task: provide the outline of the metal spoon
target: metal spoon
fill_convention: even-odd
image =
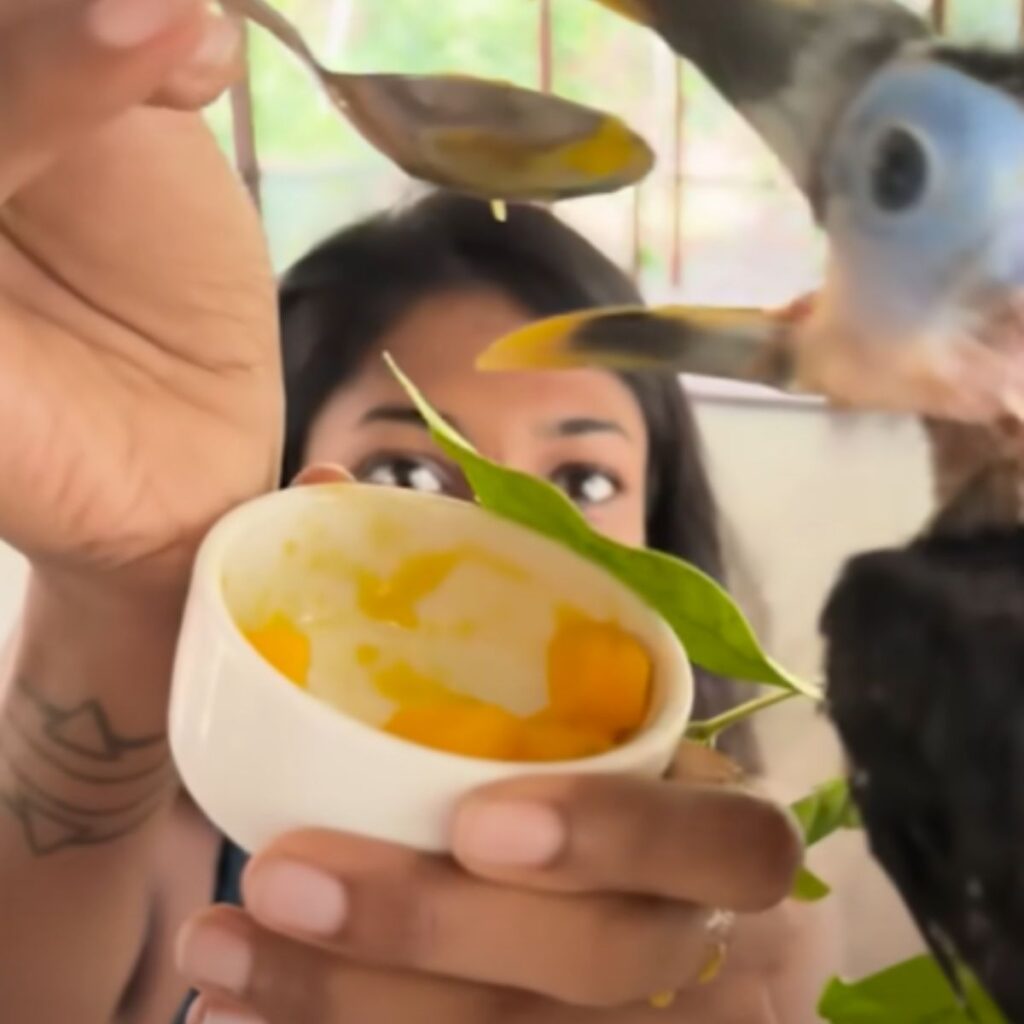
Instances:
[[[314,72],[333,104],[371,144],[413,178],[492,200],[549,201],[583,195],[612,192],[640,181],[652,168],[654,157],[648,145],[617,117],[558,98],[507,84],[457,75],[342,74],[324,68],[293,23],[263,0],[219,0],[226,10],[245,17],[275,36]]]

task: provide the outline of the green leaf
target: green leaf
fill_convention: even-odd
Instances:
[[[849,792],[848,783],[843,779],[837,779],[819,786],[807,797],[791,805],[790,809],[797,819],[803,833],[805,846],[809,848],[841,829],[856,829],[861,827],[860,819]],[[798,875],[790,897],[801,902],[816,902],[826,897],[831,891],[830,887],[805,866]]]
[[[696,568],[662,553],[629,548],[597,534],[563,493],[542,480],[501,466],[483,457],[440,416],[390,358],[386,357],[391,369],[421,413],[436,443],[460,466],[482,507],[557,541],[605,569],[639,595],[667,621],[679,637],[692,661],[709,671],[738,680],[768,684],[820,700],[818,689],[788,673],[761,650],[753,631],[734,602],[719,584]]]
[[[818,902],[831,894],[831,887],[818,876],[807,868],[803,866],[797,876],[790,894],[790,898],[798,902],[809,903]]]
[[[1005,1019],[973,978],[965,973],[965,991],[970,1011],[961,1002],[934,959],[927,955],[900,964],[856,983],[847,983],[838,979],[831,980],[819,1003],[818,1011],[822,1018],[831,1024],[1006,1024]]]
[[[955,966],[958,983],[963,996],[962,1001],[969,1009],[968,1015],[974,1024],[1008,1024],[1007,1020],[972,971],[959,961]]]
[[[798,820],[804,833],[805,845],[811,847],[841,829],[861,829],[859,815],[850,795],[846,779],[837,779],[817,787],[810,795],[791,806],[791,810]]]

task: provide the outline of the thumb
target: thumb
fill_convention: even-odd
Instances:
[[[299,472],[290,485],[294,487],[301,487],[330,484],[355,482],[355,479],[348,470],[338,465],[321,463],[307,467]]]
[[[26,0],[4,0],[0,5],[0,205],[78,140],[108,120],[157,94],[162,84],[199,49],[208,17],[205,0],[68,0],[60,4]]]
[[[783,323],[790,324],[798,324],[807,319],[812,311],[817,300],[817,293],[810,293],[798,297],[780,309],[776,310],[772,313],[773,317]]]

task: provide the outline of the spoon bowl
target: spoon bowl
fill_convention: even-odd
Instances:
[[[651,170],[655,158],[649,146],[619,118],[595,109],[503,82],[458,75],[346,74],[325,69],[294,24],[263,0],[221,0],[225,10],[248,19],[270,33],[302,60],[318,79],[331,102],[372,145],[413,178],[487,199],[549,202],[567,198],[614,192],[642,180]]]

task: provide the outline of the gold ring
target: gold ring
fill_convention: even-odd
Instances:
[[[729,941],[735,926],[736,917],[733,913],[716,909],[708,918],[706,928],[712,947],[707,960],[697,977],[697,985],[707,985],[715,980],[723,968],[727,955]]]
[[[701,986],[708,985],[719,976],[727,958],[729,940],[735,926],[736,914],[716,909],[709,917],[705,927],[711,943],[711,949],[708,957],[696,978],[696,985]],[[650,997],[649,1004],[656,1009],[669,1009],[674,1003],[678,994],[674,991],[666,991]]]
[[[696,985],[703,986],[712,983],[719,975],[725,963],[727,954],[727,945],[723,942],[718,942],[711,951],[705,964],[696,979]]]

